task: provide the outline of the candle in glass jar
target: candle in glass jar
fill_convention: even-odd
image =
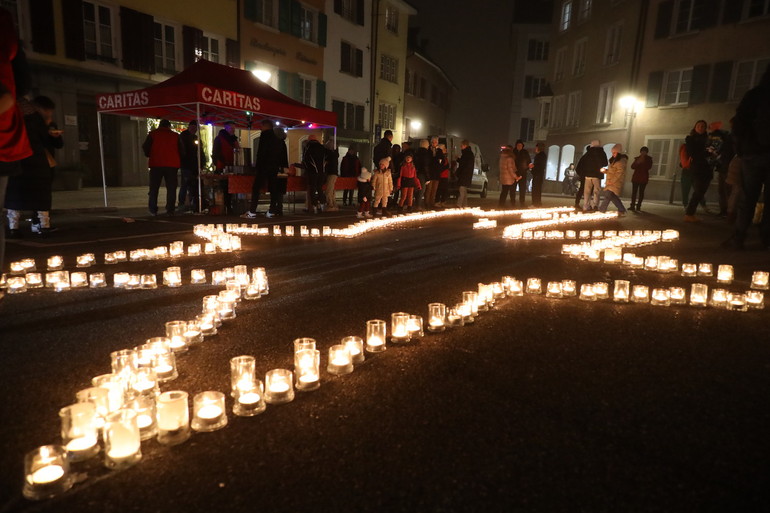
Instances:
[[[391,317],[391,341],[396,343],[401,342],[408,342],[410,339],[408,328],[409,313],[404,312],[394,312]]]
[[[595,282],[593,285],[593,289],[596,299],[609,299],[609,285],[605,282]]]
[[[70,283],[72,288],[80,288],[88,286],[88,277],[87,273],[83,272],[72,272],[70,275]]]
[[[566,297],[571,297],[576,295],[577,291],[576,282],[573,280],[564,280],[561,282],[562,288],[562,295]]]
[[[428,306],[428,330],[432,332],[441,332],[445,330],[446,309],[446,305],[442,303],[430,303]]]
[[[157,405],[158,441],[163,444],[174,445],[183,442],[189,438],[190,434],[188,399],[188,393],[181,391],[171,391],[162,393],[158,398]]]
[[[546,297],[551,298],[559,298],[563,297],[562,290],[562,282],[548,282],[546,288]]]
[[[253,416],[264,412],[266,408],[266,404],[264,400],[264,387],[261,380],[256,380],[247,387],[239,387],[236,393],[233,409],[233,413],[239,416]]]
[[[596,295],[594,291],[594,285],[589,283],[585,284],[581,284],[580,290],[580,294],[579,299],[585,301],[596,301]]]
[[[199,256],[201,253],[201,244],[197,243],[193,243],[195,244],[190,244],[187,249],[187,252],[188,256]]]
[[[718,266],[717,277],[718,283],[728,284],[732,283],[734,276],[734,271],[732,265],[727,265],[723,264]]]
[[[226,425],[228,421],[225,409],[225,397],[223,393],[216,391],[205,391],[194,396],[193,403],[193,411],[192,428],[197,431],[202,432],[210,432],[220,429]]]
[[[638,303],[645,303],[649,302],[649,287],[645,285],[634,285],[632,289],[632,293],[631,300]]]
[[[681,287],[670,287],[669,290],[670,302],[673,304],[686,304],[686,296],[685,289]]]
[[[760,291],[756,290],[750,290],[746,292],[746,301],[749,308],[756,309],[764,309],[764,293]]]
[[[407,322],[407,328],[409,335],[411,339],[424,337],[423,324],[423,320],[421,316],[417,315],[410,315],[410,316]]]
[[[628,302],[629,298],[630,282],[626,280],[615,280],[614,284],[613,299],[616,302]]]
[[[24,498],[34,500],[40,500],[50,498],[65,492],[70,489],[74,481],[73,477],[70,473],[69,462],[64,448],[56,445],[45,445],[25,454],[24,465],[25,477],[23,491]]]
[[[320,351],[311,349],[304,349],[294,353],[294,361],[296,382],[295,386],[298,391],[309,391],[317,389],[320,385]]]
[[[265,378],[265,388],[264,399],[267,404],[281,404],[290,402],[294,399],[293,378],[292,372],[286,369],[274,369],[267,372]]]
[[[363,341],[361,337],[355,336],[347,336],[342,339],[341,342],[344,346],[348,348],[353,364],[363,363],[365,359]]]
[[[717,288],[712,290],[710,304],[715,307],[722,308],[726,308],[728,303],[728,292],[724,289]]]
[[[707,306],[708,292],[708,286],[705,284],[695,283],[691,285],[690,301],[690,305],[697,307],[703,307]]]
[[[650,304],[656,306],[669,306],[670,302],[670,293],[668,289],[662,288],[654,288],[651,295],[651,299]]]
[[[105,466],[112,469],[123,468],[132,465],[141,459],[141,438],[135,411],[127,409],[121,409],[107,415],[103,431],[105,446]]]
[[[338,344],[339,345],[334,345],[329,348],[329,354],[327,370],[330,374],[339,375],[349,374],[349,373],[353,372],[353,364],[349,349],[346,345]]]
[[[47,263],[48,270],[58,270],[62,269],[63,265],[63,257],[59,255],[55,255],[48,258]]]
[[[727,304],[727,308],[732,311],[744,312],[748,310],[748,306],[746,300],[746,295],[739,293],[728,293]]]
[[[527,286],[526,290],[527,294],[541,294],[542,290],[541,278],[527,278]]]
[[[386,342],[386,336],[387,332],[385,320],[376,319],[367,321],[366,326],[366,351],[373,353],[385,351],[387,349]]]
[[[98,439],[97,414],[95,404],[88,402],[79,402],[63,408],[59,412],[61,423],[61,436],[70,461],[84,461],[98,454],[99,450]]]
[[[698,276],[713,276],[713,267],[711,263],[700,263],[698,267],[698,273],[697,271]]]
[[[682,276],[693,277],[697,275],[697,265],[693,263],[683,263],[681,272]]]
[[[770,273],[763,271],[755,271],[752,276],[751,289],[767,290],[770,286],[769,283]]]

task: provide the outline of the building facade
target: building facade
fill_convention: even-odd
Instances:
[[[29,62],[33,88],[32,94],[50,96],[57,106],[55,121],[64,131],[64,148],[57,153],[60,170],[65,174],[68,170],[82,175],[84,185],[99,186],[102,182],[95,96],[100,93],[125,91],[144,87],[165,79],[201,58],[225,64],[238,64],[236,0],[223,0],[215,5],[205,0],[155,2],[148,0],[122,0],[118,2],[77,0],[3,0],[2,5],[17,15],[19,32]],[[102,129],[106,182],[110,186],[146,184],[147,180],[146,160],[140,148],[147,131],[146,120],[105,115]]]
[[[447,135],[447,122],[454,90],[456,89],[451,80],[439,66],[421,53],[416,51],[411,51],[406,59],[404,107],[404,140],[427,138],[433,135]]]

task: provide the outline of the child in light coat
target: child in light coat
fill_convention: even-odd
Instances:
[[[379,161],[379,165],[372,178],[372,184],[374,191],[373,209],[380,209],[375,212],[376,215],[390,215],[387,208],[388,197],[393,193],[393,184],[392,175],[389,169],[390,158],[386,157]]]

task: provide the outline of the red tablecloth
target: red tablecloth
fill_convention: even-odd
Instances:
[[[252,175],[227,175],[228,185],[228,193],[235,194],[239,193],[246,194],[251,193],[255,177]],[[289,176],[287,183],[287,192],[303,191],[307,190],[307,179],[303,176]],[[357,187],[357,179],[354,177],[338,177],[335,183],[335,190],[355,190]],[[267,191],[264,186],[261,191]]]

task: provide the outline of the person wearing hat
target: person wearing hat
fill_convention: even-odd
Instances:
[[[151,215],[156,216],[158,212],[157,200],[161,182],[165,180],[166,194],[166,203],[165,207],[167,215],[173,216],[175,211],[177,180],[177,173],[181,163],[181,159],[185,152],[179,134],[171,129],[170,120],[162,119],[158,128],[148,133],[142,147],[145,155],[149,158],[148,165],[150,172],[150,178],[148,207]]]
[[[197,120],[191,120],[187,128],[180,133],[180,139],[184,148],[184,156],[181,160],[181,176],[178,200],[179,209],[182,210],[188,209],[193,212],[198,210],[198,203],[199,189],[198,182],[199,172],[201,168],[205,167],[206,161],[206,157],[197,135],[199,127]]]

